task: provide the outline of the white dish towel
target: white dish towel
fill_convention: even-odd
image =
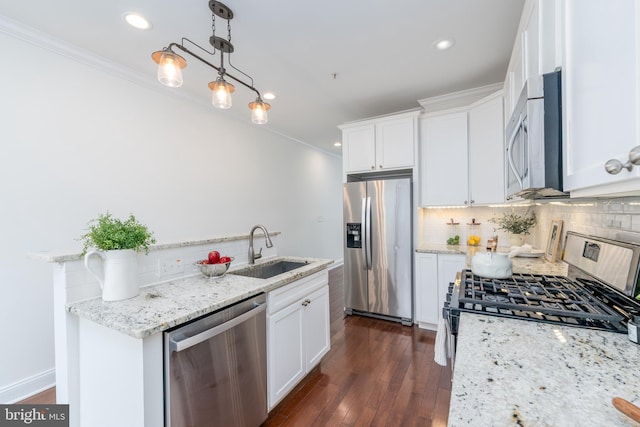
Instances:
[[[447,337],[448,335],[447,326],[444,319],[440,318],[438,325],[435,343],[434,346],[434,361],[438,364],[442,366],[447,366],[447,360],[448,356],[447,347]]]
[[[510,252],[508,255],[509,259],[514,257],[519,255],[517,254],[526,253],[531,253],[533,249],[531,245],[527,244],[525,244],[521,246],[513,246],[510,248]]]

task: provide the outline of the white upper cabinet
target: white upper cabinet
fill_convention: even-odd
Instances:
[[[527,0],[523,10],[507,73],[505,77],[504,90],[505,105],[504,112],[506,124],[514,108],[517,100],[528,78],[553,71],[562,64],[561,57],[561,39],[558,29],[559,23],[558,18],[560,6],[560,1],[552,0]]]
[[[377,123],[375,127],[376,155],[376,165],[379,170],[385,169],[413,167],[415,162],[414,156],[416,139],[416,117],[408,117],[394,120],[388,120]]]
[[[640,195],[640,166],[633,166],[629,172],[625,167],[616,174],[610,174],[604,168],[608,160],[616,160],[623,164],[629,161],[629,152],[639,144],[640,97],[640,2],[636,0],[603,1],[599,0],[564,0],[564,21],[563,116],[564,160],[564,189],[571,192],[571,197],[621,195]]]
[[[495,95],[478,102],[470,107],[468,115],[469,138],[468,145],[469,191],[470,203],[478,205],[497,204],[503,203],[505,199],[504,139],[503,110],[503,99],[500,92]]]
[[[386,170],[414,168],[417,136],[417,118],[419,110],[391,116],[348,124],[340,126],[342,132],[343,154],[343,173],[377,172]]]
[[[421,135],[420,148],[420,204],[425,207],[482,205],[504,203],[504,166],[503,105],[502,91],[499,91],[472,104],[467,107],[440,113],[432,113],[422,118],[420,124]]]
[[[440,206],[463,205],[468,204],[468,174],[467,151],[468,138],[467,121],[467,111],[442,114],[421,119],[421,176],[420,189],[422,206]]]
[[[376,162],[375,133],[375,126],[371,124],[342,129],[343,157],[343,167],[345,172],[360,172],[374,170]]]

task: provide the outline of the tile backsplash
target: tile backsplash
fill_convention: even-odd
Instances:
[[[567,230],[614,239],[630,240],[640,242],[640,198],[621,199],[584,201],[576,200],[558,202],[534,203],[524,206],[475,207],[469,208],[419,209],[418,243],[445,243],[448,238],[458,233],[461,244],[465,244],[469,235],[473,234],[481,236],[483,246],[489,238],[498,234],[500,246],[509,246],[509,233],[496,229],[496,225],[488,221],[512,210],[520,214],[531,211],[536,213],[537,223],[530,235],[525,237],[525,242],[531,244],[534,248],[545,249],[552,220],[563,220],[562,243],[564,239],[564,235]],[[450,225],[451,219],[459,225]],[[471,225],[473,218],[478,225]]]

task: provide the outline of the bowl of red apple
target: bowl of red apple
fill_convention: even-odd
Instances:
[[[199,269],[201,273],[208,277],[220,277],[224,275],[227,271],[229,269],[230,265],[234,258],[227,256],[220,256],[220,253],[217,251],[210,251],[207,258],[196,262],[196,265]]]

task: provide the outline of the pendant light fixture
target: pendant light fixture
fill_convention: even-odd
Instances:
[[[174,52],[173,48],[178,49],[214,69],[218,72],[216,80],[209,82],[208,86],[212,91],[212,103],[215,107],[223,109],[231,108],[232,104],[231,94],[235,91],[235,86],[227,81],[225,77],[238,83],[253,91],[257,94],[255,101],[249,103],[251,114],[252,122],[256,124],[264,124],[268,122],[267,112],[270,108],[270,104],[264,102],[258,90],[254,87],[253,78],[231,64],[230,55],[234,50],[231,40],[231,32],[230,21],[233,17],[233,12],[222,2],[212,0],[208,2],[212,14],[212,25],[213,35],[208,39],[213,48],[212,53],[187,38],[183,37],[180,43],[170,43],[169,46],[153,53],[152,58],[158,65],[157,77],[159,82],[170,87],[179,87],[183,85],[182,70],[188,64],[183,57]],[[185,42],[192,44],[204,52],[215,57],[217,50],[220,55],[220,64],[216,65],[198,55],[185,46]],[[216,16],[227,21],[227,39],[215,35],[216,28]],[[226,53],[228,57],[228,62],[231,67],[246,77],[250,83],[226,72],[224,64]]]

